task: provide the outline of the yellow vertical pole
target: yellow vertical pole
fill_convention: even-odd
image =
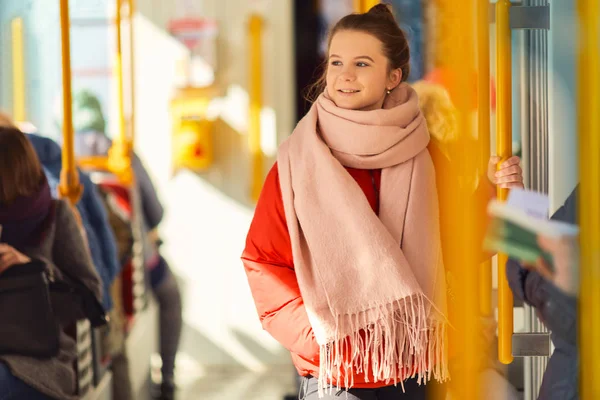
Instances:
[[[251,175],[251,197],[254,201],[258,200],[262,188],[263,178],[263,156],[261,146],[261,115],[263,96],[262,90],[263,86],[262,81],[262,42],[263,20],[261,16],[257,15],[251,15],[249,23],[249,96],[250,100],[249,109],[249,148],[252,162]]]
[[[497,143],[497,154],[504,161],[512,156],[512,116],[511,41],[511,34],[509,16],[511,4],[509,0],[499,0],[496,4],[496,16],[497,100],[497,123],[496,127]],[[498,254],[498,353],[499,361],[505,364],[511,363],[513,359],[512,352],[513,317],[513,296],[506,277],[506,263],[508,259],[505,254]],[[508,196],[508,189],[498,189],[498,200],[506,200]]]
[[[363,12],[368,12],[371,8],[380,3],[380,1],[378,0],[363,0]]]
[[[124,108],[124,95],[122,51],[122,17],[121,12],[122,0],[116,0],[116,44],[115,67],[115,74],[117,86],[118,121],[119,134],[117,140],[123,143],[127,143],[127,135]]]
[[[118,120],[118,135],[115,139],[108,153],[108,162],[110,170],[114,172],[124,184],[129,184],[132,182],[131,161],[131,143],[127,136],[126,122],[124,108],[123,60],[122,53],[122,17],[121,12],[122,0],[116,0],[116,14],[115,19],[116,35],[115,74],[117,90]]]
[[[484,316],[488,317],[492,315],[492,297],[491,288],[493,283],[492,276],[492,264],[491,260],[486,260],[481,264],[480,269],[479,281],[480,301],[480,313]]]
[[[487,166],[490,155],[490,59],[489,55],[490,49],[489,39],[490,41],[489,28],[490,30],[488,1],[477,1],[477,62],[478,66],[477,70],[478,84],[478,138],[481,145],[480,175],[482,179],[486,179]],[[491,290],[492,286],[492,264],[489,260],[481,264],[480,273],[480,312],[485,316],[490,316],[492,312]]]
[[[79,201],[82,193],[82,189],[80,183],[75,161],[74,142],[74,136],[72,120],[72,102],[71,79],[70,38],[69,0],[60,0],[61,43],[62,49],[62,73],[63,95],[63,141],[61,178],[59,186],[59,193],[62,198],[67,198],[73,206]]]
[[[26,91],[25,84],[24,42],[23,19],[19,17],[14,19],[11,24],[12,48],[12,69],[13,91],[13,119],[17,122],[23,122],[27,120],[26,109],[26,102],[25,95]]]
[[[452,224],[442,229],[453,229],[452,247],[459,249],[456,253],[461,255],[460,259],[448,259],[447,270],[456,271],[456,284],[455,301],[451,302],[451,323],[456,327],[456,331],[451,330],[452,339],[451,343],[456,347],[457,359],[452,360],[461,368],[452,376],[451,387],[452,398],[468,400],[475,400],[479,398],[479,382],[480,362],[483,350],[482,345],[479,312],[480,307],[479,294],[478,254],[475,234],[479,217],[472,211],[476,209],[472,185],[464,184],[457,187],[450,202],[455,207],[448,211],[452,219]],[[466,0],[458,7],[455,0],[439,0],[440,5],[444,10],[448,23],[443,25],[442,37],[455,45],[447,47],[447,64],[449,76],[449,92],[457,94],[452,99],[457,110],[458,127],[457,132],[457,144],[449,148],[449,158],[458,174],[459,182],[473,182],[479,169],[480,155],[481,151],[478,143],[474,140],[473,107],[475,91],[462,89],[472,86],[471,73],[477,67],[475,35],[477,31],[476,10],[476,0]]]
[[[134,30],[135,4],[135,0],[128,0],[129,12],[130,44],[129,42],[130,52],[130,77],[131,97],[130,101],[131,105],[131,111],[129,127],[129,142],[133,148],[135,141],[135,118],[136,114],[135,81],[135,71]]]
[[[600,133],[600,51],[600,0],[578,0],[579,29],[578,80],[579,167],[580,181],[579,212],[581,255],[580,261],[581,273],[581,287],[579,307],[580,361],[580,391],[582,400],[600,399],[600,380],[597,375],[600,368],[600,343],[597,336],[600,331],[600,207]]]
[[[354,7],[354,9],[356,13],[365,13],[369,11],[372,7],[380,3],[380,0],[355,0],[353,1]]]

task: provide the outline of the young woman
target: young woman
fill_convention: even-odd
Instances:
[[[427,393],[424,383],[432,379],[443,383],[448,377],[445,337],[447,328],[445,280],[440,241],[437,192],[433,164],[427,149],[429,134],[414,91],[405,81],[409,72],[409,50],[407,40],[387,5],[377,5],[365,14],[355,14],[344,17],[332,30],[329,40],[327,71],[317,85],[318,96],[311,109],[279,151],[277,162],[268,175],[258,203],[242,257],[263,327],[290,352],[297,370],[304,377],[299,399],[334,398],[346,389],[350,400],[381,399],[424,399]]]
[[[0,222],[2,233],[0,240],[0,275],[9,269],[18,268],[34,259],[43,261],[56,279],[60,281],[65,274],[78,280],[92,291],[97,299],[101,299],[101,283],[92,263],[89,253],[71,208],[66,202],[52,199],[51,192],[40,163],[31,144],[24,134],[15,128],[0,128]],[[77,354],[76,342],[63,331],[60,335],[58,356],[42,359],[19,355],[0,355],[0,399],[28,399],[37,400],[56,399],[67,400],[80,398],[76,392],[76,376],[73,364]],[[53,307],[60,326],[65,328],[80,317],[73,303],[56,302],[53,298]],[[4,326],[10,326],[11,320],[0,322]]]

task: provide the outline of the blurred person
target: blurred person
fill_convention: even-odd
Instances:
[[[103,305],[108,312],[113,308],[113,302],[110,293],[110,288],[114,280],[121,271],[121,266],[117,257],[116,240],[108,220],[108,216],[97,187],[91,180],[89,175],[78,169],[79,178],[83,189],[82,197],[76,206],[86,233],[87,241],[92,258],[104,285]],[[32,144],[47,174],[53,197],[58,198],[58,188],[60,181],[60,172],[62,168],[62,151],[59,145],[51,139],[34,134],[26,134]]]
[[[160,253],[159,248],[161,242],[158,233],[158,226],[163,219],[164,210],[152,181],[147,171],[138,156],[133,152],[131,161],[137,187],[139,192],[142,220],[144,227],[144,255],[146,268],[149,273],[150,285],[159,305],[159,329],[162,383],[152,392],[155,398],[163,400],[169,400],[175,397],[175,362],[182,329],[182,307],[181,296],[176,278],[167,262]],[[105,134],[106,124],[100,103],[96,96],[86,90],[76,93],[73,99],[73,116],[75,133],[75,148],[78,156],[106,156],[113,143]]]
[[[103,293],[102,303],[104,308],[110,315],[109,325],[101,329],[102,345],[102,356],[112,356],[111,369],[113,373],[113,395],[116,400],[129,400],[132,396],[131,383],[127,361],[123,362],[119,356],[125,339],[124,332],[124,319],[121,301],[122,294],[120,285],[113,285],[121,270],[123,265],[117,257],[117,245],[115,236],[107,214],[108,210],[103,203],[100,192],[87,174],[78,169],[79,179],[83,189],[82,197],[76,206],[78,217],[84,229],[85,241],[89,249],[95,267],[102,281]],[[53,198],[59,198],[59,192],[60,175],[62,168],[62,151],[59,145],[52,140],[32,132],[26,134],[33,146],[42,164]],[[0,125],[12,126],[12,122],[8,116],[0,114]]]
[[[577,339],[577,310],[579,279],[579,251],[577,237],[568,237],[552,238],[540,235],[538,241],[540,247],[551,254],[553,261],[552,266],[540,259],[535,265],[524,265],[515,260],[509,260],[506,267],[506,272],[509,284],[514,295],[536,309],[538,316],[551,332],[551,339],[554,345],[554,351],[547,365],[539,394],[538,400],[574,400],[579,398],[578,389],[578,373],[579,369]],[[553,214],[552,219],[573,224],[577,224],[577,210],[578,188],[574,189],[563,205]]]
[[[120,270],[120,266],[117,257],[115,238],[108,221],[106,210],[103,204],[96,186],[91,180],[88,175],[78,170],[80,182],[83,188],[82,196],[76,207],[85,231],[86,239],[94,265],[102,280],[104,292],[102,302],[106,311],[110,311],[112,307],[112,301],[110,293],[110,286]],[[51,139],[32,133],[25,134],[32,144],[41,163],[53,197],[59,198],[58,189],[62,167],[62,152],[60,146]],[[0,112],[0,127],[15,127],[9,116]]]
[[[89,253],[70,205],[66,201],[52,199],[49,185],[33,147],[24,134],[14,127],[0,127],[0,224],[3,228],[0,243],[0,273],[20,267],[34,260],[42,262],[58,282],[66,281],[66,276],[76,279],[88,288],[100,302],[102,295],[101,282],[95,270]],[[40,400],[52,399],[67,400],[78,399],[74,362],[77,357],[76,341],[65,332],[66,328],[80,318],[76,304],[55,302],[53,297],[52,305],[60,328],[59,351],[56,356],[44,359],[20,355],[0,355],[0,400],[17,399]],[[2,321],[3,326],[8,327],[12,321]]]
[[[534,270],[568,296],[578,298],[580,281],[579,278],[579,238],[576,236],[562,236],[557,238],[541,235],[538,238],[538,242],[541,248],[551,254],[553,259],[552,267],[545,260],[540,258],[535,265],[524,265],[525,268],[529,268]]]

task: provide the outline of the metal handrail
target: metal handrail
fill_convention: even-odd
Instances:
[[[248,132],[249,149],[252,162],[251,173],[251,198],[255,201],[257,201],[261,191],[263,182],[263,166],[264,162],[261,145],[261,114],[263,98],[263,83],[262,74],[263,70],[262,61],[262,35],[264,26],[264,22],[262,17],[256,14],[251,16],[248,24],[249,36],[249,118]]]
[[[74,134],[72,118],[71,66],[70,47],[70,33],[69,0],[60,0],[60,13],[62,57],[63,112],[63,136],[62,167],[59,188],[60,196],[69,200],[71,205],[75,205],[79,200],[83,192],[76,166],[74,146]]]
[[[445,0],[439,2],[447,23],[443,24],[443,38],[450,43],[460,43],[460,46],[447,47],[448,52],[444,54],[445,64],[448,74],[448,89],[455,107],[458,125],[455,145],[449,147],[449,158],[459,182],[449,202],[445,207],[453,207],[444,211],[451,220],[442,229],[452,229],[451,243],[445,244],[457,250],[445,258],[447,269],[456,272],[456,283],[455,300],[449,303],[450,322],[456,328],[449,331],[454,355],[451,360],[458,370],[453,375],[450,383],[451,397],[460,399],[473,400],[480,398],[480,363],[484,351],[481,330],[479,280],[478,268],[479,264],[479,253],[475,250],[477,245],[476,232],[481,219],[472,211],[478,208],[473,190],[480,167],[481,142],[473,140],[475,127],[472,122],[476,91],[463,89],[472,86],[472,72],[478,64],[476,56],[477,43],[475,35],[463,27],[468,26],[475,28],[479,14],[476,10],[476,3],[472,2],[458,8],[454,0]]]
[[[110,170],[115,173],[123,184],[131,185],[133,178],[133,173],[131,167],[131,155],[133,144],[128,136],[126,126],[124,106],[123,62],[122,57],[122,16],[121,14],[122,0],[116,0],[116,47],[114,72],[117,86],[118,120],[118,134],[108,152],[108,161]]]
[[[26,97],[24,55],[24,44],[23,19],[19,17],[14,19],[11,23],[12,55],[12,74],[13,96],[13,120],[17,122],[24,122],[27,120],[26,109]]]
[[[380,0],[354,0],[354,6],[355,12],[360,13],[365,13],[369,11],[372,7],[380,3]]]
[[[129,36],[130,68],[130,102],[131,107],[129,121],[129,140],[133,149],[135,141],[135,116],[136,108],[135,85],[135,52],[134,27],[135,7],[136,5],[135,0],[128,0],[129,15]]]
[[[600,327],[600,254],[600,190],[600,116],[598,112],[600,108],[600,31],[600,0],[578,0],[579,28],[578,112],[580,193],[579,200],[579,210],[581,257],[581,284],[579,318],[580,352],[580,390],[581,400],[600,399],[600,379],[598,379],[598,370],[600,366],[600,343],[597,338]]]
[[[511,5],[510,0],[499,0],[496,4],[496,54],[497,63],[496,67],[497,79],[497,109],[496,124],[497,154],[502,158],[501,162],[506,160],[512,156],[512,87],[511,64],[512,60],[511,49],[510,9]],[[514,328],[513,321],[513,295],[506,277],[506,264],[508,257],[504,254],[498,254],[498,357],[500,362],[507,364],[513,362],[512,347],[512,336]],[[499,188],[497,194],[498,200],[506,200],[508,196],[508,190]]]
[[[480,1],[477,7],[477,69],[478,85],[478,121],[477,132],[479,141],[481,145],[480,166],[480,170],[479,175],[485,179],[490,155],[490,42],[490,34],[489,11],[487,3]],[[483,316],[492,316],[492,263],[490,259],[481,264],[479,277],[480,297],[480,311]]]

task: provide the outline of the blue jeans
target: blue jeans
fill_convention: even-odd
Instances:
[[[327,393],[324,398],[318,399],[318,380],[310,375],[302,379],[299,395],[299,400],[325,400],[331,399],[354,400],[425,400],[432,397],[430,391],[435,390],[439,398],[445,398],[445,385],[431,380],[427,385],[418,385],[417,379],[409,379],[404,382],[404,392],[399,384],[396,386],[389,386],[373,389],[361,389],[339,390],[334,389],[332,394]]]
[[[26,384],[21,380],[15,377],[4,363],[0,362],[0,400],[52,400],[52,399]]]

